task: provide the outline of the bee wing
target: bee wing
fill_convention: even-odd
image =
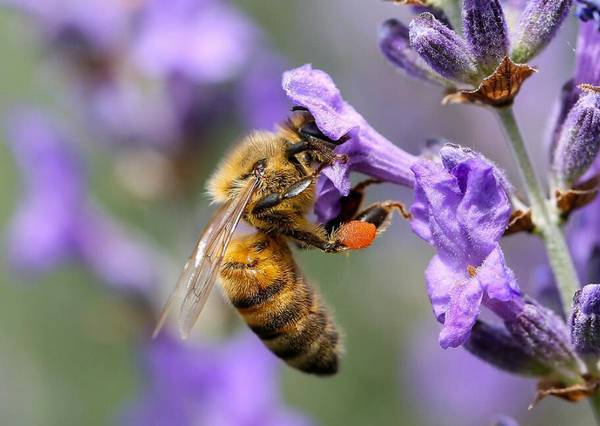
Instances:
[[[179,315],[179,323],[180,333],[183,339],[188,337],[202,310],[215,283],[228,245],[248,203],[258,184],[257,179],[253,179],[241,192],[237,198],[223,205],[215,214],[201,235],[194,250],[186,262],[175,287],[162,311],[160,318],[153,335],[156,336],[162,327],[171,308],[177,299],[181,300]]]

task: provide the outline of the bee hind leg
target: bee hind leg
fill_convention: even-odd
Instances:
[[[365,189],[371,185],[381,183],[381,181],[377,179],[368,179],[360,182],[352,188],[347,196],[343,197],[340,201],[340,212],[336,217],[328,221],[325,226],[328,233],[332,233],[336,229],[338,229],[343,223],[353,220],[358,213],[363,201]]]
[[[374,203],[361,212],[357,214],[354,220],[373,224],[376,228],[378,233],[384,232],[391,220],[391,213],[394,211],[398,211],[403,218],[407,220],[411,220],[411,215],[402,202],[389,200],[382,202]]]
[[[373,242],[378,234],[384,232],[391,220],[391,213],[396,210],[406,219],[410,219],[410,214],[402,203],[395,201],[385,201],[373,204],[358,214],[350,221],[342,223],[334,232],[334,237],[349,249],[362,249],[370,246]]]

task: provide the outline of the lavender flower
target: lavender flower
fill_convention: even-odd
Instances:
[[[491,325],[483,321],[479,320],[474,324],[469,339],[463,344],[464,348],[474,355],[492,365],[502,370],[526,376],[543,376],[549,374],[552,370],[538,359],[524,346],[504,328],[499,326]]]
[[[277,426],[307,426],[311,424],[309,420],[285,407],[279,399],[277,389],[277,361],[254,336],[242,335],[222,345],[200,345],[192,346],[162,333],[160,338],[150,343],[146,349],[146,367],[149,382],[146,391],[124,412],[122,424],[129,426],[141,425],[166,426],[216,425],[225,426],[250,426],[254,425]]]
[[[527,3],[521,16],[518,27],[511,54],[511,58],[518,63],[524,63],[528,61],[538,54],[551,40],[555,35],[563,21],[567,16],[573,0],[532,0]]]
[[[573,350],[571,346],[567,326],[555,313],[530,299],[526,299],[524,306],[511,318],[505,319],[505,325],[513,337],[523,349],[539,362],[548,367],[559,370],[566,368],[577,372],[577,366]]]
[[[478,157],[455,163],[439,164],[429,161],[421,161],[414,164],[412,169],[415,174],[415,201],[411,209],[413,215],[412,228],[417,235],[436,247],[438,252],[426,270],[427,289],[436,318],[444,324],[440,337],[440,344],[443,348],[459,346],[466,341],[478,315],[482,302],[498,313],[518,308],[522,303],[521,295],[512,271],[506,266],[503,254],[498,242],[507,225],[511,209],[505,188],[494,171],[494,166]],[[457,146],[445,146],[440,152],[442,158],[456,158]]]
[[[572,79],[565,84],[561,92],[561,96],[555,109],[556,111],[551,121],[553,128],[550,140],[550,151],[554,156],[554,151],[559,139],[562,126],[570,110],[576,103],[580,96],[581,92],[578,86],[585,84],[596,86],[600,86],[600,32],[596,30],[593,24],[589,22],[584,22],[580,24],[580,29],[577,43],[575,72]]]
[[[573,309],[570,320],[571,328],[571,340],[578,355],[589,364],[595,364],[600,358],[600,284],[588,284],[576,293],[573,300]]]
[[[509,26],[500,0],[463,0],[462,5],[462,24],[465,40],[448,23],[429,12],[420,13],[409,25],[410,47],[407,43],[406,28],[396,20],[387,21],[380,31],[380,47],[385,56],[394,64],[411,76],[440,84],[454,90],[443,102],[476,102],[499,107],[511,104],[523,83],[535,70],[525,64],[515,64],[510,58],[523,62],[529,60],[549,42],[564,19],[572,0],[532,0],[522,13],[518,33],[517,46],[510,53]],[[522,2],[516,1],[507,5],[511,12],[519,11]],[[452,3],[447,9],[456,11],[458,4]]]
[[[449,87],[453,86],[453,83],[441,77],[431,69],[427,63],[411,48],[409,38],[409,29],[402,23],[395,19],[391,19],[383,23],[379,31],[379,47],[384,56],[394,65],[403,71],[409,76],[427,81],[436,84],[441,84]]]
[[[348,195],[351,187],[349,176],[352,170],[386,181],[411,187],[414,179],[409,167],[417,158],[397,147],[369,126],[363,117],[349,104],[345,102],[330,76],[323,71],[314,69],[308,64],[286,72],[283,76],[283,88],[290,99],[297,105],[307,108],[313,116],[322,133],[333,140],[338,140],[346,135],[350,138],[336,149],[336,153],[348,155],[348,161],[344,163],[337,162],[331,167],[324,169],[317,186],[318,197],[315,210],[321,222],[326,222],[336,216],[339,211],[339,203],[340,197]]]
[[[134,238],[90,201],[86,190],[83,166],[56,128],[38,113],[27,113],[19,116],[10,127],[8,137],[18,165],[24,178],[25,195],[13,218],[9,231],[9,254],[13,264],[24,272],[45,271],[67,258],[79,260],[89,267],[99,278],[112,287],[135,291],[146,290],[157,282],[156,254],[147,246]]]
[[[409,34],[411,47],[421,56],[428,65],[443,77],[465,84],[476,84],[478,77],[478,71],[475,57],[471,53],[469,47],[454,31],[436,19],[431,13],[426,12],[417,16],[409,25]]]
[[[486,76],[492,74],[502,60],[508,53],[508,31],[503,12],[499,0],[465,0],[463,8],[463,17],[465,36],[473,55]]]
[[[583,94],[569,112],[561,128],[561,132],[557,142],[553,156],[553,169],[558,178],[560,187],[570,188],[588,169],[594,161],[600,149],[600,92],[589,91]]]

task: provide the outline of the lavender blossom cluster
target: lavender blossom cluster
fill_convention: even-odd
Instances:
[[[524,66],[547,46],[571,12],[571,0],[513,2],[465,0],[458,11],[455,1],[419,1],[418,14],[408,26],[393,18],[383,24],[379,33],[379,46],[386,59],[409,76],[465,93],[498,115],[521,169],[530,205],[526,205],[498,166],[474,150],[451,143],[440,147],[435,157],[409,154],[380,135],[342,97],[329,75],[308,65],[284,73],[283,88],[294,103],[311,111],[321,132],[333,140],[347,139],[337,149],[348,156],[348,162],[325,169],[319,182],[316,214],[324,222],[338,213],[341,199],[350,193],[350,172],[357,172],[414,189],[410,225],[415,234],[437,250],[425,272],[426,288],[435,317],[442,326],[438,342],[443,349],[461,347],[500,370],[540,379],[536,401],[551,394],[573,401],[589,397],[595,410],[600,380],[600,284],[599,204],[596,196],[600,174],[600,36],[596,1],[578,1],[576,14],[581,20],[574,75],[561,92],[551,127],[547,184],[551,190],[546,194],[528,158],[511,106],[525,77],[519,78]],[[499,241],[507,235],[521,230],[542,236],[554,274],[552,286],[560,290],[563,312],[556,312],[520,289],[516,273],[508,265]],[[503,11],[509,8],[521,17],[510,27]],[[568,232],[570,251],[560,228],[572,217]],[[479,316],[484,310],[493,313],[497,321]]]

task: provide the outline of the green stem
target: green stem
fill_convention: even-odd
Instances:
[[[597,424],[600,425],[600,392],[595,392],[589,399],[590,404]]]
[[[560,294],[564,312],[568,318],[571,308],[572,298],[579,285],[574,265],[562,231],[559,225],[559,216],[553,201],[547,201],[542,185],[536,175],[511,107],[495,108],[496,111],[519,166],[529,200],[533,219],[537,230],[543,238],[549,260]]]

